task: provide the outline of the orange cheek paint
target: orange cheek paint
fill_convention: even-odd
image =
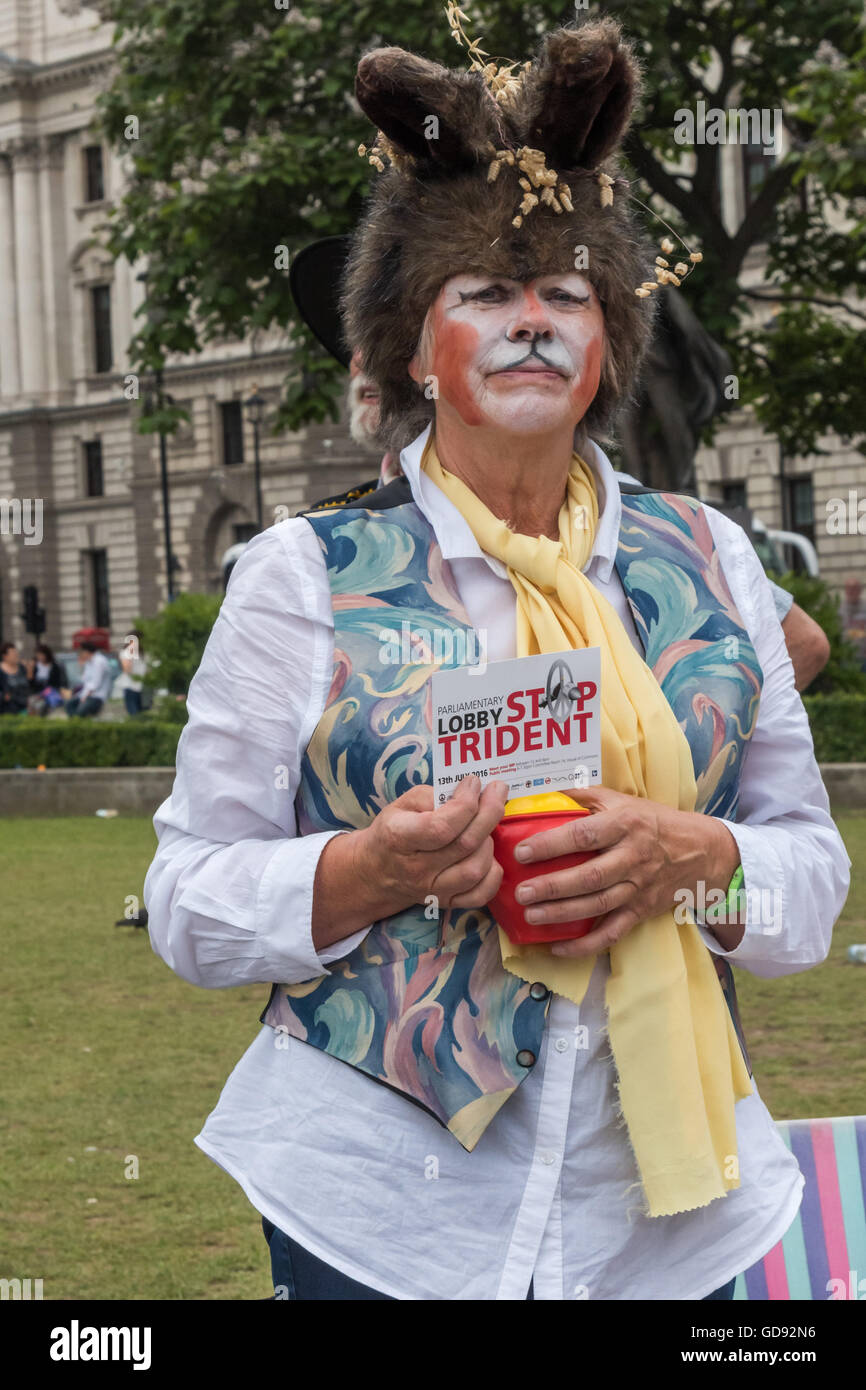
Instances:
[[[477,330],[469,323],[446,319],[437,303],[434,312],[433,350],[431,372],[437,379],[438,395],[454,407],[467,425],[480,425],[483,417],[469,383],[469,368],[477,352],[479,337]]]
[[[583,418],[597,392],[600,380],[603,341],[600,337],[587,344],[583,364],[583,369],[571,392],[571,399],[579,418]]]

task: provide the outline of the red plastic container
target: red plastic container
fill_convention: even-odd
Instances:
[[[575,807],[573,811],[566,810],[507,815],[493,830],[495,857],[505,873],[499,890],[487,907],[512,941],[519,944],[536,944],[583,937],[592,930],[597,917],[555,923],[533,924],[525,920],[524,911],[535,904],[521,905],[514,896],[517,887],[539,875],[579,866],[596,855],[597,851],[582,852],[524,864],[514,858],[514,847],[533,834],[556,827],[572,819],[589,815],[588,810]]]

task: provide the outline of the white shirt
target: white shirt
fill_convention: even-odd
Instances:
[[[100,651],[94,651],[89,660],[85,663],[82,678],[82,686],[78,694],[81,701],[90,696],[105,701],[109,697],[113,683],[113,677],[111,665],[105,655]]]
[[[239,1181],[254,1207],[317,1256],[359,1281],[400,1299],[525,1299],[532,1275],[536,1299],[700,1299],[761,1258],[783,1235],[797,1212],[804,1180],[757,1093],[736,1104],[741,1186],[702,1209],[664,1219],[642,1216],[632,1187],[639,1180],[624,1129],[617,1121],[615,1079],[603,1032],[607,956],[601,956],[582,1007],[554,995],[540,1059],[468,1154],[432,1115],[328,1053],[264,1026],[233,1071],[196,1144]],[[182,732],[174,791],[154,817],[160,845],[144,886],[153,949],[182,977],[203,987],[313,979],[360,943],[365,929],[317,954],[311,937],[311,906],[316,863],[330,832],[297,838],[293,805],[302,755],[325,706],[332,675],[334,616],[321,548],[309,523],[300,517],[274,525],[251,541],[238,564],[189,695],[189,722]],[[740,849],[746,887],[779,891],[782,928],[771,936],[750,921],[730,959],[762,977],[796,973],[823,960],[849,885],[850,861],[833,822],[768,582],[744,531],[720,513],[706,509],[724,572],[764,673],[763,696],[741,775],[740,823],[728,823]],[[501,563],[482,554],[466,522],[418,466],[428,429],[400,456],[414,499],[431,524],[475,628],[487,629],[487,660],[514,656],[514,594]],[[596,445],[588,460],[597,475],[600,515],[587,576],[615,607],[638,650],[642,651],[615,566],[621,499],[611,462]],[[722,953],[716,938],[700,928],[709,949]]]
[[[134,692],[140,692],[143,688],[143,679],[147,672],[147,662],[144,657],[131,657],[131,670],[128,674],[121,666],[121,674],[118,683],[118,687],[121,691],[127,689]]]

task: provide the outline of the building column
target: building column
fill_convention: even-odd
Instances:
[[[15,233],[11,159],[5,151],[0,156],[0,397],[7,401],[17,398],[20,392],[19,349],[17,323],[17,296],[15,258]]]
[[[44,303],[47,342],[45,384],[55,403],[59,392],[68,391],[71,384],[68,360],[69,325],[69,301],[66,268],[65,206],[63,184],[66,142],[65,135],[49,135],[41,138],[40,200],[41,236],[45,260]]]
[[[39,149],[36,140],[22,140],[15,145],[13,165],[13,191],[15,234],[15,259],[18,294],[18,325],[20,356],[21,394],[26,397],[38,396],[45,388],[45,337],[43,285],[42,280],[43,264],[39,207]]]
[[[122,374],[129,370],[129,358],[128,349],[132,334],[132,314],[130,284],[131,273],[129,264],[125,257],[119,257],[114,264],[113,291],[112,297],[113,307],[115,369]]]

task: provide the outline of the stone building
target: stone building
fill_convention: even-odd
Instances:
[[[129,400],[127,345],[145,292],[136,270],[123,260],[116,262],[98,245],[98,228],[123,182],[120,161],[90,130],[96,96],[111,76],[111,29],[95,8],[64,0],[4,0],[0,7],[0,634],[30,647],[21,616],[24,586],[36,585],[50,645],[67,650],[73,631],[85,626],[107,626],[117,646],[138,616],[152,615],[166,600],[166,572],[158,438],[136,432],[137,403]],[[342,423],[311,426],[298,435],[271,436],[268,423],[291,358],[287,336],[273,332],[251,341],[210,344],[199,356],[173,357],[166,371],[165,389],[190,412],[190,424],[167,441],[174,589],[212,592],[221,589],[220,557],[232,543],[256,532],[252,426],[243,403],[256,385],[266,403],[260,434],[264,523],[345,488],[376,472],[376,460],[360,452]]]
[[[817,442],[823,453],[784,456],[778,440],[764,431],[750,408],[732,410],[719,424],[713,448],[700,448],[695,459],[699,496],[746,506],[770,528],[803,534],[815,545],[822,575],[841,598],[847,578],[858,578],[866,587],[866,457],[839,433],[825,435]],[[725,145],[721,152],[720,202],[723,221],[730,236],[736,234],[776,157],[784,157],[790,136],[780,122],[774,153],[766,154],[767,146],[755,141]],[[762,324],[772,332],[773,302],[767,287],[764,249],[759,243],[747,254],[739,281],[743,287],[768,297],[755,300],[750,326]],[[844,230],[844,218],[825,200],[821,216],[837,231]],[[844,300],[861,320],[866,312],[866,298],[849,293]],[[802,204],[812,201],[817,193],[808,177],[797,192]],[[796,564],[796,553],[788,547],[782,554],[789,564]],[[842,503],[845,510],[845,530],[837,523]],[[850,325],[853,319],[843,309],[839,316]],[[717,79],[714,69],[706,77],[710,85]]]
[[[111,77],[111,25],[81,0],[4,0],[0,7],[0,634],[24,643],[22,590],[35,585],[47,618],[46,640],[62,650],[80,626],[107,626],[117,646],[139,615],[152,615],[165,600],[167,588],[158,438],[137,434],[135,403],[127,399],[124,380],[130,366],[126,349],[144,292],[135,267],[111,259],[99,246],[98,226],[123,184],[121,161],[91,130],[96,95]],[[247,539],[256,529],[252,428],[243,405],[255,382],[268,403],[276,404],[291,355],[286,335],[271,333],[251,341],[211,344],[200,356],[173,359],[166,370],[166,389],[190,411],[191,424],[167,443],[174,580],[177,590],[219,590],[221,555],[233,541]],[[781,524],[781,494],[788,495],[790,525],[811,532],[827,574],[836,585],[863,563],[863,535],[829,536],[824,525],[825,503],[833,496],[866,495],[866,459],[837,442],[831,458],[786,460],[781,487],[779,450],[742,411],[728,417],[714,449],[700,451],[700,475],[734,501],[743,498],[771,525]],[[265,420],[261,434],[263,513],[266,525],[279,506],[293,512],[314,499],[340,491],[375,472],[375,463],[350,440],[345,424],[313,426],[294,436],[271,437]],[[749,178],[748,151],[729,149],[725,166],[725,216],[737,219]]]

